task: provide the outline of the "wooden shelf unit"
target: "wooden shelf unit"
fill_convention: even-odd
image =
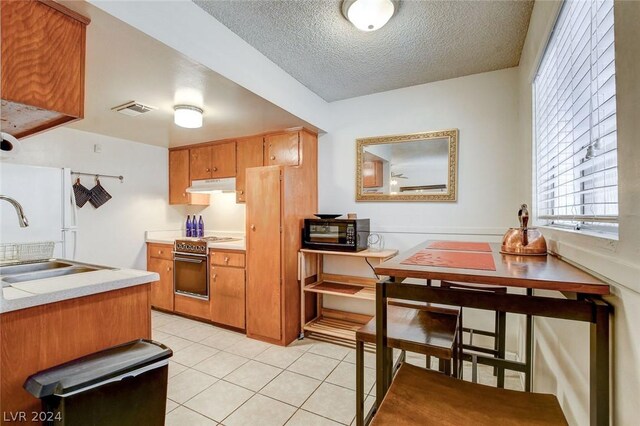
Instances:
[[[379,263],[396,255],[399,251],[395,250],[348,252],[327,251],[308,249],[301,249],[299,259],[299,275],[301,286],[301,338],[308,334],[338,343],[347,344],[355,342],[355,332],[370,320],[373,316],[344,311],[323,308],[323,295],[327,295],[375,301],[375,289],[377,278],[324,273],[323,268],[325,255],[356,257],[376,259]],[[309,293],[316,293],[316,316],[309,319],[305,305],[305,296]],[[312,256],[308,265],[307,256]]]

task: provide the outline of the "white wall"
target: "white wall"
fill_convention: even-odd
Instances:
[[[319,138],[319,208],[321,213],[357,213],[358,217],[371,219],[372,232],[383,233],[387,248],[407,249],[427,239],[457,239],[461,240],[498,241],[509,226],[517,226],[517,210],[525,198],[516,184],[520,173],[517,112],[517,82],[518,70],[514,68],[421,85],[332,103],[333,131]],[[381,202],[355,202],[355,184],[356,138],[459,128],[458,179],[458,202],[387,203]],[[328,271],[351,269],[363,274],[372,274],[365,262],[349,265],[339,259],[328,259],[324,267]],[[348,308],[371,313],[372,305],[364,303],[341,303],[336,299],[325,297],[326,306]],[[483,316],[465,315],[467,320],[488,329],[493,327],[492,315],[488,314]],[[517,327],[510,327],[509,346],[515,349]]]
[[[372,232],[384,232],[389,246],[405,249],[428,234],[439,233],[469,235],[501,235],[507,227],[517,225],[516,211],[523,200],[513,183],[519,176],[517,125],[516,69],[507,69],[376,94],[332,103],[333,126],[335,130],[320,137],[319,148],[319,205],[322,212],[348,213],[355,212],[359,217],[372,218]],[[387,203],[377,202],[355,202],[355,138],[450,129],[459,128],[458,179],[458,202]]]
[[[210,205],[205,207],[203,206],[172,206],[176,211],[181,212],[186,221],[186,215],[202,215],[206,231],[240,232],[245,233],[245,223],[246,213],[245,204],[236,204],[236,193],[223,193],[221,194],[212,194],[210,197]]]
[[[60,128],[22,140],[22,151],[16,159],[8,160],[16,163],[55,167],[70,167],[75,171],[121,175],[125,176],[123,184],[115,179],[104,178],[100,181],[113,198],[100,208],[95,209],[88,203],[78,211],[79,226],[77,260],[113,266],[146,269],[145,231],[157,229],[181,229],[183,216],[181,210],[168,206],[168,153],[167,149],[67,128]],[[82,177],[81,182],[88,188],[94,187],[94,178]],[[101,144],[102,153],[94,153],[94,144]]]
[[[640,133],[640,87],[637,77],[640,73],[640,2],[616,1],[614,7],[616,55],[620,230],[619,241],[611,241],[568,232],[546,230],[545,234],[553,250],[612,284],[612,295],[605,299],[615,307],[612,319],[612,423],[619,425],[637,424],[640,387],[640,335],[637,328],[640,323],[640,212],[640,145],[637,138]],[[534,390],[556,393],[571,424],[588,424],[589,418],[588,374],[589,366],[588,348],[589,338],[588,325],[558,320],[536,319]],[[519,145],[528,167],[525,180],[520,182],[521,193],[527,192],[530,201],[532,184],[531,83],[541,55],[553,25],[560,2],[535,2],[531,21],[520,64],[518,80],[520,123]]]

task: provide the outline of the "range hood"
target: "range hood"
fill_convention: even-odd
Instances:
[[[190,193],[199,193],[206,194],[220,192],[235,192],[235,188],[236,178],[218,178],[220,179],[215,179],[195,180],[191,182],[191,186],[185,190]]]

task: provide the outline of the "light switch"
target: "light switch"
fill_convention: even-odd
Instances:
[[[100,153],[102,152],[102,148],[101,144],[94,144],[94,153]]]

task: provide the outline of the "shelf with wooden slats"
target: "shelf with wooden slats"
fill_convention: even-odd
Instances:
[[[343,297],[348,297],[369,300],[375,300],[375,288],[377,280],[372,278],[333,274],[324,273],[320,275],[321,279],[305,286],[303,291]]]
[[[351,342],[355,341],[355,335],[356,331],[373,318],[372,316],[334,310],[328,309],[323,309],[322,315],[307,323],[304,327],[305,331],[335,338]]]
[[[323,257],[327,255],[356,257],[365,258],[369,257],[374,258],[379,262],[395,255],[398,250],[388,250],[381,252],[334,252],[306,249],[302,249],[300,253],[299,266],[299,278],[301,285],[301,339],[305,334],[310,334],[317,338],[345,345],[354,345],[356,331],[373,318],[373,316],[338,310],[323,308],[323,296],[343,297],[371,301],[376,301],[376,282],[387,277],[367,277],[327,273],[323,271]],[[313,315],[307,316],[307,300],[310,295],[316,295]]]

